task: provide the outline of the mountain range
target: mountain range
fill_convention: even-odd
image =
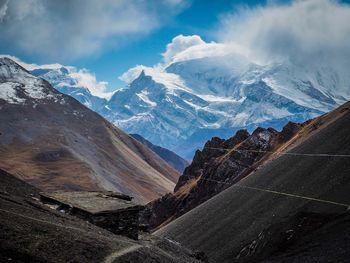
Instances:
[[[44,147],[48,144],[44,141],[29,149],[35,158],[23,158],[21,143],[28,145],[36,128],[42,133],[45,125],[41,112],[51,115],[49,109],[55,101],[59,102],[63,99],[88,115],[93,113],[73,99],[57,92],[45,81],[35,78],[14,62],[6,60],[1,62],[1,84],[1,108],[2,116],[14,114],[7,108],[12,107],[22,114],[34,107],[41,110],[34,113],[40,120],[32,130],[5,119],[7,125],[1,125],[2,166],[15,172],[25,164],[27,168],[14,176],[0,169],[1,250],[0,261],[30,262],[65,262],[73,260],[80,262],[211,262],[346,262],[349,257],[349,198],[347,170],[349,166],[349,138],[350,104],[346,103],[330,113],[301,124],[290,123],[280,132],[273,129],[258,128],[251,134],[243,129],[227,140],[214,138],[207,142],[202,150],[197,152],[192,163],[178,182],[174,195],[179,202],[169,202],[173,197],[167,197],[151,203],[154,213],[165,211],[153,209],[165,204],[178,211],[159,223],[165,223],[155,232],[137,241],[116,235],[82,220],[43,205],[39,200],[39,190],[21,180],[33,183],[26,175],[34,176],[30,170],[47,162],[55,162],[70,169],[70,176],[77,171],[71,161],[79,161],[61,153],[53,152],[35,155],[37,146]],[[61,187],[76,190],[87,190],[83,176],[78,178],[80,182],[74,185],[65,178],[61,178]],[[36,185],[41,187],[58,176],[49,172],[56,166],[46,166],[42,173],[47,173],[46,183],[40,174]],[[10,158],[4,153],[11,150],[15,153],[11,156],[21,159],[12,166],[8,166]],[[131,137],[121,132],[119,139],[124,140]],[[8,144],[11,131],[14,135],[12,143]],[[26,117],[31,115],[24,115],[23,121],[35,121]],[[71,123],[75,120],[63,124],[72,129]],[[126,157],[134,158],[130,151]],[[128,158],[122,162],[129,166]],[[135,139],[133,143],[142,147]],[[135,159],[142,166],[141,159]],[[61,119],[66,119],[54,111]],[[65,143],[65,149],[71,150]],[[129,181],[133,185],[140,183]],[[117,175],[113,180],[119,181]],[[59,172],[66,176],[63,170]],[[56,139],[52,136],[47,139]]]
[[[215,137],[208,141],[202,150],[197,150],[192,162],[184,171],[182,176],[146,145],[158,149],[139,136],[137,140],[115,127],[106,120],[71,97],[58,92],[46,80],[34,76],[10,59],[1,57],[0,62],[0,176],[1,236],[1,260],[44,262],[54,259],[60,261],[94,262],[98,261],[113,262],[268,262],[345,262],[349,257],[349,184],[347,173],[349,165],[349,138],[350,106],[349,102],[328,113],[301,124],[289,122],[281,131],[259,127],[251,133],[247,130],[238,130],[234,136],[227,139]],[[118,191],[134,196],[137,202],[144,203],[155,200],[147,205],[149,223],[158,230],[138,241],[129,240],[42,205],[38,198],[40,190],[52,191],[111,190]],[[341,102],[342,97],[333,97],[334,105]],[[144,71],[139,77],[149,79]],[[174,194],[167,194],[175,187]],[[320,99],[319,104],[328,105]]]
[[[61,93],[55,89],[46,81],[31,74],[13,61],[7,58],[0,58],[0,154],[1,162],[0,167],[27,182],[43,190],[49,191],[58,190],[111,190],[125,193],[134,197],[137,202],[146,203],[172,191],[180,174],[151,150],[108,122],[96,113],[81,104],[73,98]]]
[[[188,160],[192,159],[195,150],[201,146],[209,139],[214,136],[229,138],[239,129],[244,128],[251,132],[258,127],[272,127],[279,130],[289,121],[302,122],[327,112],[340,105],[350,98],[350,78],[326,64],[303,68],[290,62],[276,63],[262,66],[251,62],[237,55],[229,55],[200,58],[173,62],[163,67],[140,67],[139,71],[125,88],[117,90],[108,98],[102,98],[92,95],[87,88],[78,86],[75,80],[71,78],[69,68],[47,69],[34,70],[32,73],[45,79],[61,92],[72,96],[82,103],[103,116],[108,120],[128,133],[138,134],[155,144],[173,151]]]

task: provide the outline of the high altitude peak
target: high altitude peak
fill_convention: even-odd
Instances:
[[[147,73],[147,72],[143,69],[140,73],[138,77],[139,78],[136,78],[133,82],[143,81],[148,80],[152,80],[152,75]]]
[[[137,91],[138,89],[142,89],[146,86],[149,86],[158,85],[158,83],[155,78],[155,74],[154,76],[153,72],[149,72],[145,70],[142,70],[138,77],[130,83],[130,86],[136,87]]]
[[[142,70],[139,76],[139,77],[143,77],[146,76],[145,71],[146,70]]]
[[[55,90],[45,81],[32,75],[26,70],[18,64],[12,60],[5,57],[0,59],[0,102],[4,102],[10,104],[28,104],[29,102],[34,105],[37,100],[58,102],[61,103],[65,103],[62,95]]]
[[[62,66],[59,70],[64,74],[69,74],[69,70],[67,68],[63,67]]]
[[[11,59],[6,57],[0,57],[0,78],[2,79],[9,76],[10,75],[22,72],[29,74],[28,71]]]
[[[3,64],[3,63],[6,64],[18,64],[15,62],[11,59],[7,57],[0,57],[0,63]]]

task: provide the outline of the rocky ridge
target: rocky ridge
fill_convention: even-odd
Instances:
[[[184,214],[240,180],[269,160],[274,156],[273,152],[276,151],[295,135],[304,125],[290,122],[279,132],[271,128],[266,129],[262,128],[258,128],[251,134],[246,130],[240,130],[232,137],[226,140],[215,137],[206,143],[202,150],[197,151],[191,164],[187,167],[177,183],[173,193],[170,193],[148,204],[144,220],[149,222],[151,229],[167,223]]]

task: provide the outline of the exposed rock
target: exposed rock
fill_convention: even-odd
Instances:
[[[182,176],[180,177],[173,194],[168,194],[148,204],[142,219],[150,224],[150,228],[154,228],[165,223],[165,224],[182,215],[240,180],[256,169],[274,155],[273,152],[290,139],[301,129],[303,125],[290,122],[279,132],[271,128],[258,128],[250,135],[247,130],[240,130],[232,137],[226,140],[214,137],[205,144],[202,151],[197,150],[192,162],[185,170]]]
[[[350,215],[349,210],[350,190],[349,163],[350,149],[350,112],[344,109],[349,107],[350,102],[330,113],[314,119],[303,125],[302,129],[288,141],[275,150],[268,162],[236,184],[223,191],[199,206],[166,225],[153,234],[160,236],[164,236],[197,250],[204,251],[208,257],[209,262],[231,263],[278,262],[290,263],[295,262],[348,262],[350,257]]]

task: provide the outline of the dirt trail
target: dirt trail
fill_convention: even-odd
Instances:
[[[136,244],[114,252],[108,256],[106,258],[104,262],[105,263],[113,263],[115,259],[117,259],[119,257],[132,252],[138,250],[136,249],[142,248],[142,245],[140,245]]]

